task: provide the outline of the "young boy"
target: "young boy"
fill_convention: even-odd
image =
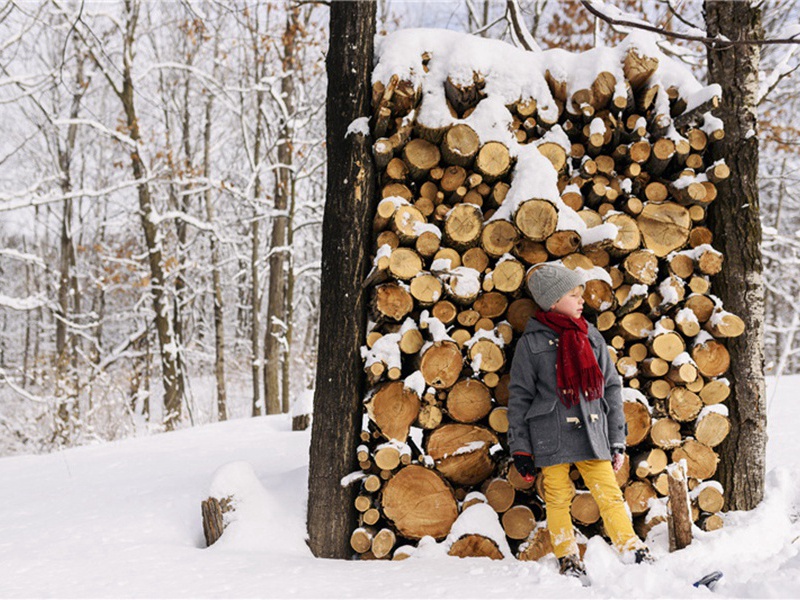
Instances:
[[[570,511],[574,488],[569,475],[571,464],[575,464],[598,505],[608,534],[618,551],[633,551],[637,563],[653,561],[648,549],[634,533],[632,523],[614,474],[623,465],[625,446],[625,423],[621,397],[621,381],[611,360],[605,340],[596,328],[582,317],[584,281],[579,274],[557,263],[542,263],[531,275],[528,284],[532,297],[542,310],[531,319],[517,344],[511,370],[509,409],[509,443],[516,468],[523,477],[532,481],[535,468],[542,468],[548,528],[561,573],[578,577],[587,584],[585,567],[579,556]]]

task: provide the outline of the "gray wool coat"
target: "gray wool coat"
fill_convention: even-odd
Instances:
[[[591,345],[605,380],[604,396],[589,403],[582,395],[579,404],[567,409],[557,396],[556,361],[558,336],[552,329],[532,317],[516,346],[511,372],[508,409],[509,423],[508,439],[511,452],[531,452],[537,467],[595,459],[611,459],[611,447],[625,448],[626,429],[621,394],[621,380],[612,362],[605,340],[597,329],[590,323],[588,334]]]

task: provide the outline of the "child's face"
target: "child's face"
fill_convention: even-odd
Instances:
[[[559,313],[574,318],[579,318],[582,313],[584,303],[583,294],[584,286],[577,286],[561,297],[558,301],[551,309],[554,312]]]

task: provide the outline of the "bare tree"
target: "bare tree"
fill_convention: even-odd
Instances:
[[[359,429],[363,374],[360,364],[360,346],[366,332],[367,297],[362,288],[369,261],[369,232],[374,210],[372,206],[375,178],[369,140],[361,134],[345,136],[352,120],[369,115],[371,92],[370,76],[373,62],[376,5],[372,2],[333,2],[330,9],[330,42],[327,60],[328,85],[327,104],[327,146],[329,170],[323,232],[321,302],[318,362],[310,456],[308,514],[309,545],[316,556],[346,558],[349,554],[349,535],[354,518],[353,491],[341,486],[341,479],[356,468],[354,449]]]
[[[731,170],[731,177],[721,184],[717,200],[708,208],[709,225],[714,232],[715,245],[725,256],[726,266],[714,280],[714,288],[727,309],[742,317],[746,324],[744,335],[729,341],[731,393],[728,403],[731,411],[732,432],[721,448],[718,475],[726,491],[727,507],[732,510],[751,510],[763,499],[766,464],[766,397],[764,379],[764,291],[761,243],[762,233],[758,185],[759,150],[757,105],[759,89],[758,82],[760,49],[757,44],[730,45],[716,44],[708,49],[709,81],[721,85],[724,100],[718,112],[724,123],[726,136],[718,148]],[[711,38],[722,36],[731,40],[763,38],[760,9],[754,3],[705,0],[707,34]]]

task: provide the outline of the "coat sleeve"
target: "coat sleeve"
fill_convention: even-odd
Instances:
[[[529,427],[525,419],[527,413],[534,398],[536,385],[536,375],[533,368],[532,354],[527,340],[524,335],[517,343],[512,364],[509,387],[509,401],[508,405],[509,417],[508,443],[511,453],[520,452],[532,453]]]
[[[605,380],[604,397],[609,407],[608,418],[608,437],[611,448],[617,447],[622,449],[626,448],[626,425],[622,401],[622,383],[619,375],[611,359],[607,344],[601,334],[596,329],[593,333],[598,344],[599,350],[598,362]]]

